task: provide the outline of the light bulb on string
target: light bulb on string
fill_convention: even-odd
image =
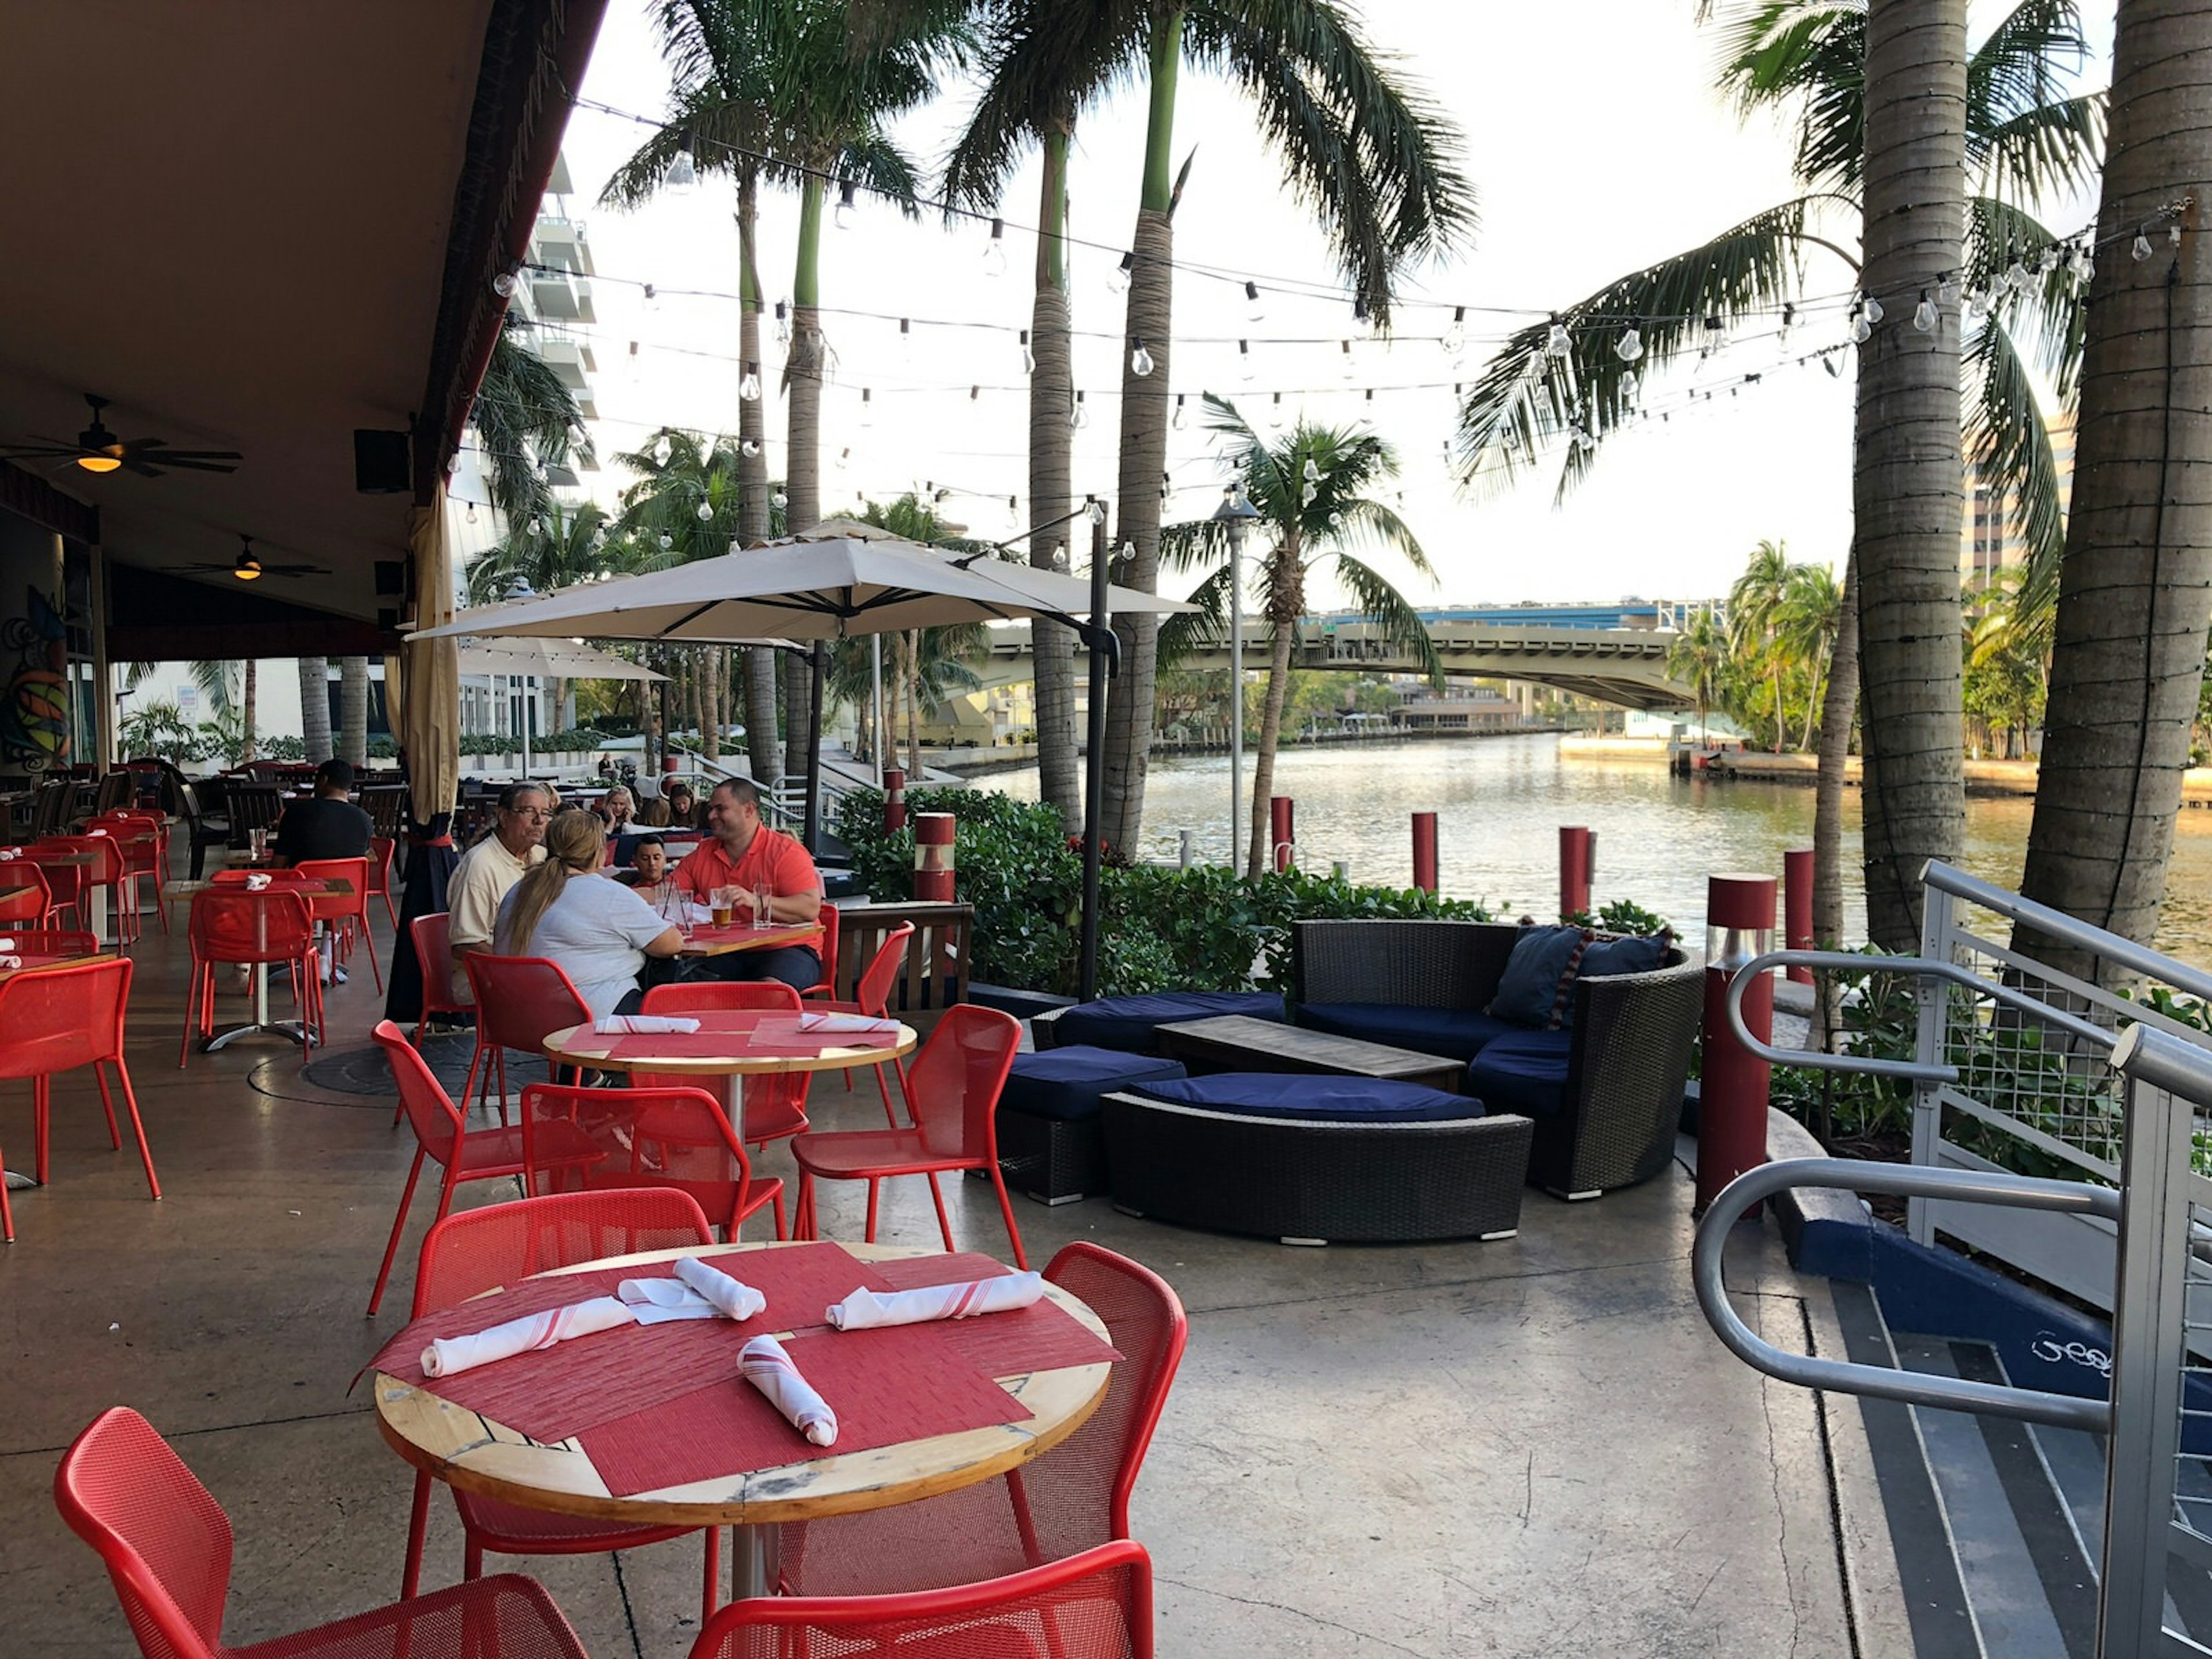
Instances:
[[[495,294],[502,299],[512,299],[520,286],[519,270],[501,270],[493,277],[491,285]]]
[[[836,467],[841,471],[845,470],[849,465],[852,452],[850,447],[845,447],[841,449],[835,463]]]
[[[1778,344],[1786,347],[1790,331],[1795,323],[1796,313],[1794,302],[1784,302],[1778,337]]]
[[[1081,429],[1088,427],[1091,419],[1087,406],[1085,392],[1079,390],[1074,392],[1068,422],[1072,428]]]
[[[789,344],[792,336],[788,301],[781,298],[774,306],[775,340],[781,344]]]
[[[1181,430],[1185,428],[1187,422],[1185,404],[1186,394],[1177,393],[1175,398],[1174,409],[1170,424],[1173,429]]]
[[[785,489],[778,489],[772,492],[770,498],[771,507],[780,510],[787,507],[789,498]]]
[[[658,297],[657,288],[655,284],[648,283],[642,285],[642,299],[647,309],[658,309]]]
[[[1863,343],[1871,337],[1872,325],[1867,315],[1863,303],[1855,303],[1851,314],[1850,326],[1850,337],[1855,343]]]
[[[1301,507],[1311,507],[1317,496],[1317,488],[1310,483],[1303,487],[1301,493]]]
[[[1003,276],[1006,273],[1007,264],[1004,243],[1004,221],[994,217],[991,222],[990,236],[982,255],[982,267],[986,276],[993,278]]]
[[[1452,320],[1442,336],[1440,343],[1446,355],[1455,356],[1464,349],[1466,339],[1464,322],[1466,307],[1457,305],[1454,309]]]
[[[714,516],[714,509],[710,501],[702,498],[696,510],[697,518],[702,522],[711,523]]]
[[[1249,339],[1240,338],[1237,343],[1239,356],[1239,368],[1240,378],[1246,382],[1251,381],[1254,374]]]
[[[2034,275],[2039,277],[2048,275],[2055,266],[2057,258],[2056,248],[2047,245],[2038,252],[2032,267]]]
[[[1309,484],[1317,483],[1322,475],[1316,459],[1310,456],[1304,459],[1301,470],[1302,480]]]
[[[1267,417],[1267,423],[1270,430],[1280,430],[1284,422],[1281,392],[1271,393],[1271,400]]]
[[[1340,370],[1342,378],[1348,380],[1353,378],[1356,367],[1352,340],[1347,339],[1340,340]]]
[[[852,228],[857,215],[856,195],[856,183],[848,180],[842,183],[840,188],[840,199],[834,216],[835,227],[840,230],[848,230]]]
[[[1093,526],[1103,526],[1107,520],[1107,508],[1105,503],[1095,495],[1085,495],[1085,514]]]
[[[1821,359],[1823,368],[1831,378],[1840,378],[1840,368],[1834,357],[1831,355],[1824,354]]]
[[[863,428],[872,427],[873,417],[872,388],[863,387],[861,393],[861,404],[860,423]]]
[[[1960,285],[1958,275],[1955,271],[1944,273],[1936,289],[1936,299],[1939,307],[1947,307],[1956,304],[1960,298]]]
[[[742,537],[732,537],[726,550],[727,554],[734,555],[744,551]]]
[[[1109,293],[1119,294],[1125,292],[1130,285],[1133,263],[1133,253],[1125,252],[1117,264],[1109,271],[1106,280],[1106,285]]]
[[[1544,349],[1546,356],[1554,359],[1562,359],[1571,356],[1573,348],[1571,337],[1559,313],[1553,313]]]
[[[2015,258],[2009,264],[2004,275],[2003,280],[2007,287],[2014,293],[2024,293],[2033,286],[2033,279],[2027,265],[2021,258]]]
[[[1634,363],[1645,354],[1638,324],[1632,320],[1625,328],[1614,349],[1616,356],[1625,363]]]
[[[471,523],[476,522],[476,504],[471,501],[466,504],[465,516],[467,522]]]
[[[665,175],[665,185],[672,191],[683,191],[696,186],[697,174],[694,156],[689,149],[678,149],[675,154]]]
[[[1036,361],[1031,344],[1030,331],[1026,329],[1019,330],[1019,350],[1024,374],[1033,374],[1036,367]]]
[[[1929,291],[1922,289],[1912,319],[1912,325],[1917,332],[1929,333],[1936,331],[1939,319],[1937,308]]]
[[[1147,349],[1142,337],[1133,335],[1130,337],[1132,349],[1128,365],[1133,374],[1138,378],[1148,378],[1154,371],[1155,365],[1153,357]]]
[[[980,384],[971,384],[969,397],[971,403],[980,401]]]
[[[902,354],[910,359],[912,344],[912,335],[911,319],[902,316],[899,319],[900,346]]]
[[[762,395],[762,383],[757,363],[746,362],[738,388],[739,399],[748,402],[758,400]]]
[[[1704,333],[1705,349],[1708,351],[1718,351],[1727,344],[1727,327],[1725,319],[1719,313],[1707,314],[1704,320]]]
[[[1877,298],[1869,295],[1863,298],[1863,311],[1866,319],[1870,325],[1881,323],[1885,314],[1884,307]]]
[[[665,551],[672,550],[673,545],[673,538],[671,533],[664,532],[658,536],[658,545],[661,550]]]
[[[606,542],[606,532],[603,526],[594,529],[591,540],[591,546],[595,550],[603,549]]]
[[[740,441],[740,454],[747,459],[756,458],[762,453],[762,446],[759,441],[747,436]]]
[[[527,522],[526,530],[527,534],[534,538],[543,534],[543,522],[538,516],[533,516]]]
[[[1965,311],[1970,318],[1979,319],[1988,313],[1991,301],[1988,290],[1978,284],[1966,290],[1964,300]]]
[[[1264,319],[1265,308],[1256,281],[1247,280],[1244,285],[1248,320],[1257,322]]]
[[[1054,570],[1065,572],[1068,567],[1068,556],[1066,543],[1058,542],[1054,544],[1051,554],[1051,566]]]
[[[2077,284],[2086,287],[2094,277],[2094,259],[2089,246],[2086,241],[2074,243],[2069,252],[2067,263],[2069,273]]]
[[[2130,256],[2133,260],[2139,263],[2150,258],[2154,251],[2152,242],[2146,231],[2139,230],[2134,238],[2130,248]]]
[[[1629,369],[1623,372],[1620,380],[1620,396],[1624,405],[1632,405],[1637,400],[1640,392],[1640,380],[1636,370]]]

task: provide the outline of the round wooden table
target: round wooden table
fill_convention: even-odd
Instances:
[[[1017,1468],[1066,1438],[1092,1413],[1105,1395],[1112,1365],[1104,1360],[1053,1369],[1030,1369],[996,1380],[1030,1415],[1023,1420],[840,1455],[834,1452],[626,1496],[616,1496],[577,1438],[538,1442],[437,1395],[430,1383],[415,1384],[378,1371],[373,1390],[380,1431],[399,1456],[447,1484],[531,1508],[637,1525],[733,1526],[732,1595],[738,1599],[771,1592],[775,1525],[887,1507],[974,1485]],[[563,1267],[548,1278],[669,1261],[685,1255],[706,1258],[805,1246],[778,1242],[649,1252]],[[1109,1340],[1103,1321],[1081,1301],[1048,1280],[1045,1295],[1099,1340]],[[842,1247],[862,1262],[938,1254],[912,1248],[852,1243]],[[550,1351],[585,1350],[605,1337],[591,1337]],[[794,1431],[790,1444],[794,1452],[810,1449]],[[840,1340],[863,1340],[870,1333],[858,1331]],[[747,1387],[732,1374],[728,1387]]]

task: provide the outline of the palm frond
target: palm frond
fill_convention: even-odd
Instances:
[[[2014,264],[2043,257],[2057,239],[2027,210],[1990,197],[1968,197],[1968,282],[1989,295],[1991,313],[2000,319],[2016,345],[2027,344],[2037,367],[2057,383],[2062,398],[2070,401],[2079,369],[2085,322],[2086,291],[2059,258],[2024,290],[2014,289],[2006,279]]]
[[[1182,572],[1211,568],[1227,559],[1228,542],[1224,526],[1209,519],[1164,526],[1160,532],[1160,560],[1163,569]]]
[[[2027,549],[2024,581],[2029,610],[2054,603],[2064,550],[2065,515],[2061,505],[2062,487],[2047,423],[2029,374],[1997,318],[1986,318],[1964,349],[1962,371],[1967,377],[1967,434],[1975,476],[1991,488],[2007,520],[2017,528]]]
[[[1967,68],[1967,108],[1970,155],[1977,137],[2053,103],[2061,96],[2067,72],[2078,72],[2087,61],[2088,50],[2075,0],[2020,0],[1970,53]]]
[[[2032,201],[2055,192],[2087,190],[2100,175],[2105,137],[2106,99],[2101,93],[2043,104],[1996,125],[1969,134],[1968,158],[1979,169],[1989,193],[2008,200]]]
[[[1347,546],[1373,545],[1395,553],[1413,568],[1434,581],[1437,574],[1412,527],[1391,507],[1369,498],[1346,502],[1337,516],[1336,532]]]
[[[1865,0],[1761,0],[1761,3],[1735,8],[1723,24],[1716,82],[1721,90],[1732,95],[1741,118],[1777,106],[1792,108],[1798,125],[1795,175],[1808,185],[1855,192],[1863,167],[1865,38]]]
[[[1172,668],[1199,651],[1225,643],[1228,631],[1229,569],[1224,563],[1186,596],[1186,602],[1196,607],[1193,611],[1175,613],[1162,620],[1158,636],[1158,661],[1162,668]]]
[[[1412,605],[1377,570],[1346,553],[1333,555],[1336,573],[1364,618],[1382,627],[1393,643],[1408,651],[1421,665],[1432,687],[1441,688],[1445,670],[1427,628]]]

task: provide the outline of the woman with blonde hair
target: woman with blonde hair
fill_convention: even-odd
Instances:
[[[648,959],[673,957],[683,948],[682,934],[629,889],[599,875],[605,858],[605,835],[595,813],[569,808],[554,815],[544,835],[545,858],[520,880],[501,903],[493,943],[497,954],[547,958],[564,969],[594,1018],[636,1012],[643,996],[638,976]]]

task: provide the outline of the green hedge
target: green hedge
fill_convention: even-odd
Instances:
[[[1101,872],[1100,991],[1109,996],[1166,989],[1287,989],[1291,923],[1303,917],[1489,917],[1481,904],[1407,890],[1365,886],[1297,871],[1249,881],[1222,866],[1109,866]],[[1052,808],[981,790],[917,788],[906,794],[909,812],[950,812],[956,817],[955,866],[957,897],[976,907],[971,976],[988,983],[1073,994],[1079,971],[1082,860]],[[883,900],[911,898],[914,848],[912,827],[884,836],[882,794],[863,789],[844,796],[833,828],[852,850],[854,872],[872,896]]]

